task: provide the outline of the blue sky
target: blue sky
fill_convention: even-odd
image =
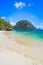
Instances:
[[[10,22],[13,26],[17,21],[21,20],[25,19],[23,20],[29,20],[27,21],[33,22],[31,23],[35,25],[33,26],[36,26],[38,28],[42,28],[43,30],[43,0],[1,0],[0,3],[0,17],[4,18],[6,20],[10,21]]]

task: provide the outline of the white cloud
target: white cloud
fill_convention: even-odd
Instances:
[[[28,5],[29,7],[33,5],[33,3],[29,3]]]
[[[34,18],[33,14],[32,16],[31,14],[31,18]]]
[[[39,26],[36,27],[42,29],[43,29],[43,25],[39,25]]]
[[[16,23],[14,20],[14,17],[10,16],[9,15],[8,20],[13,27]]]
[[[3,19],[6,19],[6,17],[4,16],[0,17]]]
[[[13,5],[17,8],[20,8],[21,9],[27,5],[23,2],[17,2]]]
[[[43,22],[41,23],[39,23],[41,24],[36,27],[42,29],[43,29]]]
[[[12,21],[11,22],[10,20],[10,23],[13,27],[16,23]]]
[[[40,26],[40,28],[42,28],[43,30],[43,21]]]
[[[41,24],[43,25],[43,21]]]

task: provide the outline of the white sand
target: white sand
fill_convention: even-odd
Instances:
[[[42,65],[38,63],[39,62],[33,61],[29,58],[29,59],[15,52],[0,52],[0,65]]]
[[[43,46],[24,46],[24,45],[21,45],[19,44],[10,38],[9,38],[4,34],[4,32],[0,31],[0,65],[17,65],[18,64],[18,65],[40,65],[43,64]],[[41,62],[39,63],[39,62]],[[42,63],[40,64],[40,63]],[[23,55],[24,55],[24,56]],[[37,60],[37,61],[36,61]]]

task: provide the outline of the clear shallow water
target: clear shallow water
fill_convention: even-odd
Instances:
[[[28,39],[35,40],[33,39],[38,40],[43,42],[43,30],[38,30],[40,29],[36,30],[29,30],[25,31],[27,30],[23,31],[25,30],[19,31],[21,30],[15,30],[11,31],[11,34],[24,38],[30,40]]]

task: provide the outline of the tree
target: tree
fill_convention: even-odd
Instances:
[[[12,29],[12,25],[8,22],[1,18],[0,19],[0,28],[1,30],[5,30],[9,29],[10,31]]]

